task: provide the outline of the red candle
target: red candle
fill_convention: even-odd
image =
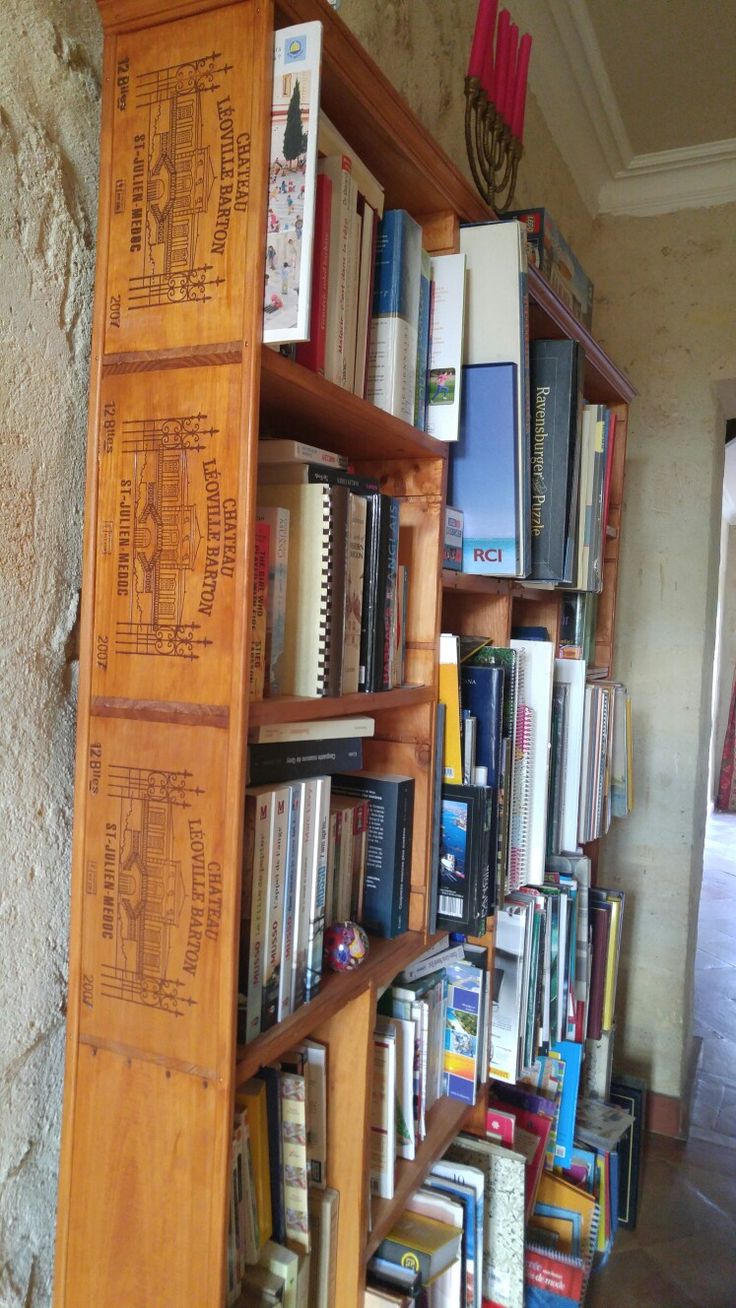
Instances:
[[[481,84],[487,95],[489,100],[493,101],[495,88],[494,63],[494,42],[496,15],[498,0],[492,0],[492,17],[490,29],[484,52],[482,68],[480,78]]]
[[[511,22],[509,32],[509,44],[506,89],[504,97],[504,119],[510,127],[515,89],[517,64],[517,51],[519,32],[518,25]]]
[[[479,0],[478,8],[467,72],[468,77],[481,77],[483,69],[485,51],[488,45],[492,43],[498,0]]]
[[[510,16],[509,11],[504,9],[499,15],[496,46],[495,75],[495,105],[498,112],[503,115],[505,106],[505,98],[508,75],[508,61]]]
[[[520,41],[516,81],[511,119],[511,130],[513,135],[521,141],[523,134],[528,72],[532,42],[532,38],[529,34],[525,34]]]

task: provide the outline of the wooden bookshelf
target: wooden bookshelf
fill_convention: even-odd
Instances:
[[[97,0],[105,31],[98,239],[90,392],[66,1060],[54,1297],[56,1308],[117,1308],[117,1304],[221,1308],[224,1293],[232,1110],[234,1087],[308,1033],[328,1046],[328,1183],[341,1190],[335,1308],[361,1308],[367,1256],[466,1118],[465,1106],[445,1099],[435,1106],[416,1161],[399,1165],[395,1200],[375,1205],[372,1232],[366,1236],[372,1037],[378,993],[427,944],[439,630],[488,633],[504,644],[519,606],[557,601],[527,597],[511,584],[441,575],[448,448],[260,344],[273,26],[317,18],[323,22],[323,104],[330,117],[385,186],[387,207],[406,207],[422,224],[428,250],[456,249],[459,222],[493,217],[455,165],[441,151],[325,0]],[[367,768],[414,776],[415,804],[408,932],[396,941],[372,941],[368,959],[352,974],[327,976],[313,1001],[242,1049],[235,1041],[244,780],[248,725],[373,714],[377,733],[363,743]],[[249,704],[246,696],[259,435],[297,435],[346,455],[400,501],[400,560],[409,572],[406,684],[392,692],[319,700],[286,697]],[[216,472],[233,547],[214,596],[202,601],[202,565],[183,552],[175,566],[179,619],[169,625],[149,608],[154,587],[142,588],[131,607],[130,548],[143,456],[159,469],[145,492],[152,502],[166,483],[179,522],[208,533],[207,482]],[[161,243],[145,252],[133,208],[163,206],[175,139],[158,153],[163,112],[195,124],[202,171],[185,222],[189,263],[175,268],[172,234],[161,220]],[[551,291],[532,274],[532,328],[585,340],[588,398],[628,404],[631,387]],[[222,113],[232,108],[243,204],[216,231]],[[607,577],[616,575],[623,484],[623,441],[606,554]],[[614,589],[599,624],[601,657],[613,642]],[[149,528],[136,542],[154,568]]]

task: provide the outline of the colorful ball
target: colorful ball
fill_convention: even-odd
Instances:
[[[369,948],[369,940],[363,928],[353,921],[334,922],[327,928],[324,938],[324,960],[332,970],[340,972],[352,970],[359,966],[366,956]]]

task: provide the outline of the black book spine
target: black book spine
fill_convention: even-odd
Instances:
[[[366,532],[366,541],[361,628],[359,687],[360,691],[369,691],[373,689],[373,656],[377,610],[381,524],[383,495],[374,495],[368,498]]]
[[[399,505],[397,500],[391,498],[390,502],[384,602],[384,611],[382,633],[382,644],[380,652],[380,682],[378,662],[376,669],[376,689],[386,690],[392,688],[391,669],[394,625],[396,620],[398,559],[399,547]]]
[[[369,496],[379,492],[380,486],[377,479],[370,478],[348,473],[338,469],[326,467],[315,464],[308,464],[308,482],[312,483],[343,487],[354,493]]]
[[[575,343],[570,341],[534,341],[530,347],[532,425],[531,432],[531,481],[532,579],[562,581],[565,575],[567,538],[570,447],[577,402],[575,387]]]
[[[411,861],[414,785],[413,778],[341,775],[333,779],[333,792],[369,800],[369,814],[366,871],[364,893],[363,924],[370,932],[385,938],[393,938],[406,928],[401,924],[408,920],[408,892]]]
[[[316,741],[274,742],[249,745],[248,750],[248,785],[263,785],[281,781],[286,782],[361,768],[363,764],[362,747],[362,737],[350,738],[322,739]]]

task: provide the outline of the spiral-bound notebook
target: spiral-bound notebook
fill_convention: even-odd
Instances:
[[[548,775],[554,658],[554,647],[550,641],[533,639],[525,640],[512,639],[511,647],[524,655],[524,682],[519,701],[533,711],[527,821],[528,827],[523,884],[543,885],[545,873],[547,833]]]
[[[348,492],[345,487],[316,484],[260,486],[258,493],[259,505],[284,507],[290,512],[289,554],[284,647],[281,668],[281,693],[308,696],[338,695],[340,689],[344,601]]]

